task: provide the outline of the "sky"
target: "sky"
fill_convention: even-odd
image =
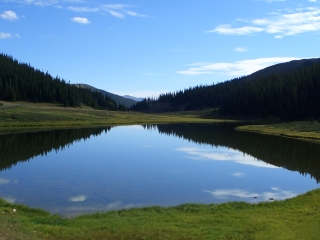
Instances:
[[[296,59],[315,58],[320,57],[320,0],[200,0],[186,0],[182,1],[166,0],[106,0],[102,1],[72,0],[0,0],[0,53],[8,54],[20,62],[28,63],[35,68],[49,73],[54,77],[58,76],[71,83],[84,83],[120,95],[129,95],[137,97],[157,97],[160,93],[173,92],[200,85],[210,85],[250,74],[271,65]]]

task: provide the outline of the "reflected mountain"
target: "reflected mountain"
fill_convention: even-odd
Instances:
[[[108,132],[112,127],[108,127],[106,128],[99,128],[77,129],[70,129],[49,131],[37,132],[15,134],[5,135],[0,135],[0,171],[10,168],[20,162],[28,161],[34,157],[41,155],[45,155],[53,150],[58,151],[62,150],[66,147],[68,147],[75,142],[88,139],[92,136],[96,136],[100,135],[104,132]]]
[[[267,163],[293,171],[297,171],[304,175],[309,174],[319,183],[320,179],[320,148],[319,144],[310,142],[287,138],[282,137],[265,135],[253,133],[235,131],[236,125],[232,124],[173,124],[169,125],[145,125],[144,129],[158,129],[159,133],[170,135],[201,144],[209,144],[216,147],[222,146],[234,149],[250,155],[257,159],[257,161],[261,160]]]

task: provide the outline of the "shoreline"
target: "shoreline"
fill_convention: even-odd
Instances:
[[[173,207],[163,207],[155,206],[117,210],[81,215],[74,218],[64,218],[58,215],[51,214],[41,209],[32,208],[19,204],[12,204],[0,199],[0,236],[4,239],[103,239],[316,239],[320,233],[319,225],[320,221],[320,187],[292,198],[278,201],[262,202],[255,204],[243,202],[232,202],[217,204],[184,204]]]

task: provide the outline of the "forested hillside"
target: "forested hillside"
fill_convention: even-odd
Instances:
[[[269,75],[264,72],[260,72],[260,74],[253,74],[250,76],[235,79],[214,85],[206,86],[198,86],[173,93],[168,93],[160,95],[158,99],[147,99],[137,104],[132,108],[133,110],[149,112],[174,111],[202,109],[207,108],[215,108],[219,109],[219,113],[228,115],[258,117],[274,116],[289,120],[290,119],[320,118],[320,61],[313,59],[309,61],[303,60],[298,68],[291,68],[291,70],[279,72],[279,65],[275,74],[272,69],[268,68]],[[293,65],[289,63],[285,63],[282,67],[284,69]],[[292,62],[297,66],[297,61]]]
[[[93,92],[88,89],[79,88],[68,83],[63,79],[56,77],[54,78],[50,75],[34,68],[27,64],[18,62],[18,60],[14,59],[10,56],[4,54],[0,54],[0,100],[13,101],[51,102],[52,103],[61,103],[67,106],[74,107],[78,107],[82,104],[98,109],[117,110],[125,110],[124,105],[117,105],[112,99],[107,96],[103,96],[100,92]]]
[[[138,101],[131,100],[133,99],[128,99],[123,97],[106,91],[101,89],[96,88],[87,84],[72,84],[76,86],[76,87],[90,89],[91,91],[95,91],[100,93],[104,96],[108,96],[109,97],[118,104],[124,105],[125,107],[129,108],[137,102]]]

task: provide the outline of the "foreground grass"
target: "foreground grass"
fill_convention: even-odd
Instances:
[[[236,129],[242,131],[247,131],[259,133],[261,134],[278,135],[285,137],[297,138],[306,140],[310,140],[320,142],[320,123],[317,121],[297,121],[295,122],[279,123],[273,124],[255,125],[251,125],[241,126]]]
[[[208,205],[198,204],[187,204],[176,207],[165,208],[159,207],[153,207],[106,212],[80,216],[72,219],[66,219],[56,215],[52,215],[42,210],[32,209],[22,205],[13,205],[0,199],[0,239],[319,239],[320,233],[320,188],[294,198],[282,201],[268,202],[262,202],[258,204],[253,204],[242,202],[232,202],[224,204],[212,204]],[[14,207],[18,211],[15,213],[11,212]]]
[[[64,108],[60,106],[49,104],[18,103],[15,105],[9,105],[5,108],[0,108],[0,134],[3,133],[32,129],[50,129],[66,127],[70,128],[79,127],[101,126],[112,125],[147,124],[173,123],[218,122],[233,121],[231,120],[217,119],[207,118],[211,114],[211,110],[178,113],[162,114],[146,114],[134,112],[125,112],[103,111],[95,110],[88,108],[74,109],[76,108]]]

